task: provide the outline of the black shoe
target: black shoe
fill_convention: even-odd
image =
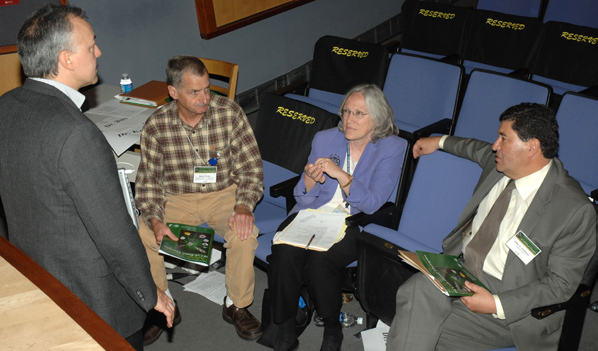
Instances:
[[[321,346],[320,351],[340,351],[343,339],[342,333],[340,337],[340,338],[328,335],[324,336],[324,338]]]
[[[167,328],[165,316],[161,313],[155,310],[151,310],[148,314],[142,331],[143,333],[143,345],[147,346],[155,342]],[[182,321],[182,317],[179,310],[178,305],[175,301],[175,313],[173,323],[173,327],[177,325]]]

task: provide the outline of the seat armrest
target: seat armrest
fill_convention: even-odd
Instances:
[[[416,139],[429,136],[432,134],[449,134],[451,129],[452,120],[447,118],[438,121],[427,126],[414,131],[414,135]]]
[[[278,197],[283,196],[286,200],[286,209],[287,215],[291,210],[295,206],[296,202],[293,192],[295,186],[299,182],[300,176],[296,176],[280,183],[274,185],[270,187],[270,196],[274,197]]]
[[[361,212],[354,215],[346,217],[345,224],[349,227],[364,226],[368,224],[373,223],[379,224],[384,226],[388,226],[392,221],[393,217],[396,213],[396,207],[394,203],[390,202],[386,202],[374,213],[369,215]]]
[[[270,196],[277,197],[281,196],[286,197],[293,196],[293,190],[300,178],[300,176],[296,176],[287,180],[274,185],[270,187],[269,192],[270,190]]]
[[[547,317],[557,312],[568,309],[570,307],[576,304],[581,303],[588,304],[585,301],[589,299],[592,291],[592,288],[582,283],[578,288],[576,292],[569,300],[565,302],[547,306],[544,306],[532,309],[531,314],[533,317],[539,320]]]

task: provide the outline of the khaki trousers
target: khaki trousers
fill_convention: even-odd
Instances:
[[[243,241],[238,238],[235,231],[231,231],[228,226],[228,219],[233,212],[236,201],[236,192],[237,186],[233,185],[223,190],[210,193],[196,193],[167,196],[165,211],[164,223],[172,222],[198,226],[206,222],[219,235],[225,238],[224,246],[227,250],[226,256],[225,275],[227,294],[237,308],[245,308],[253,302],[255,283],[255,275],[253,263],[256,249],[258,245],[257,236],[259,232],[258,228],[254,225],[252,236]],[[158,253],[159,249],[153,231],[139,218],[140,226],[139,233],[146,250],[151,269],[153,279],[158,288],[164,290],[168,288],[163,256]]]

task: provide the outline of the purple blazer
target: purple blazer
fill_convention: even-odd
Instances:
[[[362,212],[370,214],[376,211],[388,200],[396,185],[401,173],[407,142],[397,136],[393,135],[367,145],[354,171],[349,196],[342,195],[351,206],[351,214]],[[317,183],[309,192],[305,193],[304,171],[294,191],[294,195],[297,202],[290,214],[309,208],[318,208],[331,200],[339,183],[335,180],[326,176],[327,180],[323,184]],[[346,161],[347,142],[343,133],[335,127],[317,133],[314,138],[310,155],[308,159],[308,163],[314,163],[317,158],[324,157],[329,157],[334,154],[341,159],[341,167]]]

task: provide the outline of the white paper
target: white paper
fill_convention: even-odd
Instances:
[[[306,247],[309,242],[310,249],[326,250],[343,237],[345,226],[346,213],[336,213],[311,210],[301,210],[292,222],[283,231],[276,234],[273,240],[274,244],[281,243]]]
[[[130,147],[139,142],[141,131],[147,118],[157,110],[149,108],[120,103],[117,99],[112,99],[101,104],[85,112],[86,116],[95,123],[105,136],[115,153],[119,156],[123,153]]]
[[[209,271],[211,272],[202,273],[193,281],[184,285],[185,291],[193,292],[203,296],[215,303],[222,304],[227,293],[225,283],[225,275],[216,271]]]
[[[364,351],[386,351],[386,343],[389,330],[389,326],[380,321],[379,320],[375,328],[369,329],[361,332],[361,337],[364,347]]]

